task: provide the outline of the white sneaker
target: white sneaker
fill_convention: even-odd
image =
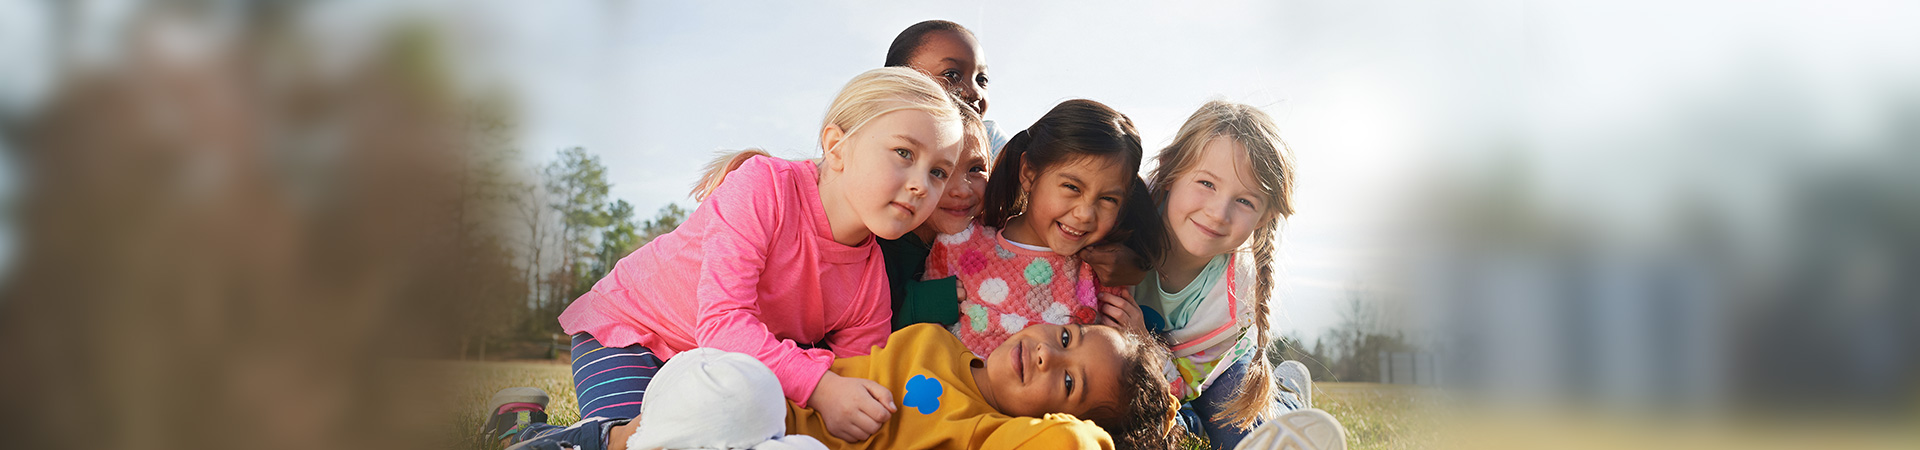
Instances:
[[[1284,413],[1251,431],[1237,446],[1236,450],[1342,450],[1346,448],[1344,428],[1328,413],[1317,409],[1302,409]]]
[[[1279,382],[1280,387],[1297,395],[1303,408],[1312,408],[1312,383],[1309,371],[1304,364],[1294,360],[1288,360],[1274,366],[1273,371],[1274,376]]]

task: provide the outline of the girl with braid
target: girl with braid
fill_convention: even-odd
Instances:
[[[1291,360],[1278,366],[1281,380],[1275,383],[1276,366],[1269,363],[1265,347],[1271,338],[1267,320],[1272,295],[1276,230],[1284,217],[1292,215],[1293,159],[1270,117],[1251,106],[1215,101],[1205,104],[1183,124],[1171,145],[1159,152],[1156,169],[1150,174],[1151,195],[1174,242],[1157,269],[1133,290],[1134,304],[1114,304],[1116,297],[1102,296],[1103,322],[1143,327],[1164,336],[1174,356],[1168,375],[1174,394],[1191,407],[1181,412],[1189,432],[1206,436],[1214,448],[1233,448],[1250,430],[1284,411],[1306,409],[1310,389],[1304,366]]]

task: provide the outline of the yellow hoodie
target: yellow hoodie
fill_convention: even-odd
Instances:
[[[947,330],[933,324],[918,324],[893,332],[884,348],[875,348],[870,355],[836,359],[829,370],[838,375],[874,380],[894,394],[896,411],[884,426],[866,441],[851,443],[832,437],[817,412],[788,402],[787,433],[813,436],[832,449],[1006,449],[1022,448],[1045,449],[1113,449],[1110,435],[1091,422],[1066,414],[1049,414],[1039,418],[1007,416],[988,406],[969,368],[985,364]]]

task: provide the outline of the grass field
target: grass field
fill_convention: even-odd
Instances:
[[[1348,432],[1348,447],[1356,450],[1428,448],[1435,431],[1430,416],[1422,412],[1431,410],[1429,390],[1411,387],[1368,383],[1323,383],[1315,383],[1314,406],[1327,411],[1343,423]],[[536,362],[462,363],[430,363],[431,368],[442,372],[447,379],[458,383],[456,432],[468,437],[482,424],[484,405],[492,393],[505,387],[528,386],[541,388],[552,396],[552,404],[549,408],[550,424],[563,425],[579,420],[579,414],[572,390],[569,369],[565,364]],[[494,448],[498,446],[469,439],[467,448]]]
[[[1348,432],[1348,448],[1358,450],[1431,448],[1437,437],[1438,427],[1434,425],[1437,393],[1430,389],[1400,385],[1385,385],[1374,383],[1341,383],[1319,382],[1314,384],[1315,395],[1313,407],[1325,410],[1339,420]]]

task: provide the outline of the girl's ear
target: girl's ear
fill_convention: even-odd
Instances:
[[[829,170],[840,171],[844,169],[844,156],[841,152],[840,146],[847,137],[844,131],[838,125],[830,124],[823,128],[820,134],[820,144],[823,149],[823,157]]]
[[[1032,192],[1038,174],[1032,165],[1028,163],[1026,155],[1022,154],[1019,161],[1021,193],[1027,193]]]

